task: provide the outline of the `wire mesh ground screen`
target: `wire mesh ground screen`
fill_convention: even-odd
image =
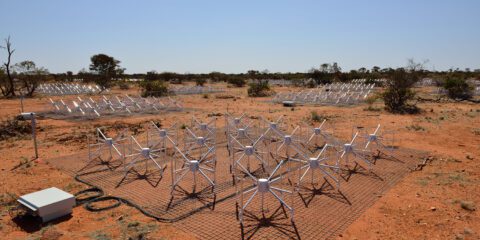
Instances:
[[[178,228],[193,234],[200,239],[258,239],[262,238],[273,239],[331,239],[339,235],[368,208],[412,170],[428,153],[409,149],[396,149],[396,159],[382,158],[377,160],[370,171],[359,166],[350,171],[341,171],[341,193],[325,181],[318,179],[318,184],[307,185],[284,200],[295,208],[293,224],[283,206],[271,196],[265,195],[264,212],[252,210],[243,212],[243,227],[241,228],[238,220],[237,195],[239,184],[233,184],[228,152],[224,141],[217,141],[217,157],[215,194],[208,188],[209,183],[201,178],[197,179],[195,194],[190,192],[192,179],[186,176],[173,193],[171,188],[172,174],[167,168],[171,167],[168,160],[163,174],[157,178],[141,179],[134,175],[126,175],[123,168],[112,169],[101,166],[83,169],[89,153],[81,153],[47,160],[48,163],[91,185],[101,188],[106,194],[122,198],[131,202],[162,221],[171,222]],[[260,204],[258,199],[253,199],[248,208],[257,209]],[[146,160],[147,167],[154,164]],[[288,188],[288,181],[283,183]]]

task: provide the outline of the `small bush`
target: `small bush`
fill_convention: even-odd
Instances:
[[[203,85],[207,82],[206,79],[202,78],[197,78],[195,81],[196,85],[199,86],[205,86]]]
[[[264,81],[260,80],[259,81],[253,82],[249,84],[249,87],[247,91],[248,92],[248,96],[253,97],[263,97],[271,95],[272,93],[269,86],[268,81]]]
[[[365,111],[379,112],[382,111],[382,108],[374,107],[370,105],[371,106],[367,106],[369,107],[362,109]]]
[[[473,95],[472,92],[473,88],[467,83],[465,79],[452,77],[447,77],[443,85],[444,88],[447,92],[448,97],[455,100],[466,100],[471,99]]]
[[[311,114],[311,120],[314,122],[318,122],[323,121],[324,118],[315,111],[312,111]]]
[[[129,83],[128,83],[125,81],[120,81],[118,84],[119,88],[122,90],[126,90],[130,89],[130,87]]]
[[[21,121],[16,118],[11,118],[0,122],[0,141],[19,136],[23,136],[31,133],[31,126],[29,122],[27,121]]]
[[[412,124],[412,125],[405,127],[409,130],[416,131],[423,131],[427,130],[425,128],[421,126],[416,124]]]
[[[379,100],[379,96],[376,94],[372,94],[366,98],[365,101],[367,104],[371,106],[372,105],[377,101],[378,98]]]
[[[167,84],[163,81],[159,80],[155,80],[153,81],[144,81],[141,83],[142,91],[142,97],[146,97],[151,96],[157,97],[166,96],[170,94]]]
[[[239,76],[232,76],[226,81],[230,84],[236,87],[241,87],[245,86],[246,82],[245,79]]]
[[[306,79],[305,86],[308,88],[315,88],[317,85],[314,79],[308,79],[307,81]]]

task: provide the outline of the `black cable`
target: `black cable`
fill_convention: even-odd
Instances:
[[[89,201],[85,203],[84,207],[88,210],[93,212],[97,212],[112,209],[118,207],[122,204],[122,199],[121,199],[117,197],[110,196],[106,196],[104,197],[98,197]],[[105,201],[109,201],[110,200],[114,200],[117,202],[113,204],[105,207],[94,207],[93,204],[97,202]]]
[[[73,195],[76,197],[76,205],[78,206],[88,202],[92,200],[100,197],[104,195],[104,191],[96,187],[92,187],[78,192]],[[81,198],[78,196],[88,193],[96,193],[98,194],[87,196],[89,197]]]

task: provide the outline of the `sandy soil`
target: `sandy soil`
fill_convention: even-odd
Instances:
[[[374,127],[378,123],[382,123],[386,128],[394,130],[400,146],[429,151],[433,160],[420,171],[411,172],[403,181],[382,197],[341,235],[338,239],[479,239],[480,235],[480,186],[480,105],[469,103],[439,103],[425,102],[417,104],[424,111],[417,115],[395,115],[382,111],[366,111],[366,104],[352,107],[315,106],[299,106],[292,108],[269,103],[267,98],[247,98],[245,88],[227,88],[227,92],[204,95],[179,96],[188,110],[183,112],[154,115],[134,116],[126,118],[115,117],[90,121],[80,120],[62,120],[42,119],[38,120],[39,134],[40,159],[30,162],[33,156],[33,146],[28,137],[16,137],[0,142],[1,169],[0,180],[0,231],[3,239],[125,239],[143,236],[153,239],[194,239],[193,235],[179,230],[169,224],[161,223],[144,216],[136,210],[125,206],[102,212],[90,212],[81,207],[76,207],[70,218],[41,227],[27,222],[12,221],[8,210],[17,196],[53,186],[74,193],[87,187],[45,163],[44,159],[70,154],[86,147],[86,133],[93,131],[95,127],[113,125],[140,126],[150,120],[160,121],[167,127],[173,122],[188,123],[193,114],[204,120],[209,113],[242,112],[273,119],[284,115],[285,122],[292,126],[302,121],[309,121],[312,110],[334,123],[341,136],[350,135],[352,126]],[[19,100],[4,100],[0,101],[0,119],[15,116],[20,112]],[[25,100],[25,111],[41,111],[45,109],[49,98],[37,98]],[[235,98],[216,99],[220,95],[231,95]],[[223,116],[216,124],[223,127]],[[285,91],[290,89],[278,87],[275,91]],[[381,108],[382,103],[375,103],[375,107]]]

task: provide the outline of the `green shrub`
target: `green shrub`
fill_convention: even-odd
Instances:
[[[246,82],[245,79],[239,76],[232,76],[228,78],[227,82],[232,85],[236,87],[241,87],[245,86]]]
[[[323,121],[324,118],[315,111],[312,111],[311,114],[311,121],[315,122],[319,122]]]
[[[467,83],[465,79],[452,77],[447,77],[444,82],[443,86],[444,88],[447,92],[448,97],[455,100],[466,100],[472,98],[473,94],[472,93],[473,88]]]
[[[314,79],[307,79],[305,83],[305,86],[308,88],[315,88],[317,85]]]
[[[0,141],[8,139],[14,137],[21,137],[31,133],[31,126],[29,122],[27,121],[20,121],[19,119],[15,118],[10,118],[12,119],[7,119],[0,122]]]
[[[196,81],[195,82],[197,86],[205,86],[203,85],[207,82],[206,79],[202,78],[198,78],[194,80]]]
[[[409,102],[415,98],[415,93],[412,89],[418,78],[415,73],[408,72],[403,69],[396,69],[392,74],[392,75],[385,84],[386,84],[386,88],[382,95],[385,105],[386,110],[393,113],[406,113],[404,112],[413,113],[418,112],[418,108],[414,105]]]
[[[263,97],[271,95],[272,93],[269,86],[268,81],[267,81],[257,80],[259,81],[255,81],[249,84],[249,87],[247,91],[248,92],[248,96],[253,97]]]
[[[130,84],[125,81],[122,81],[118,82],[118,85],[121,90],[126,90],[130,89]]]
[[[142,97],[154,96],[157,97],[166,96],[170,94],[167,84],[163,81],[159,80],[156,80],[152,81],[144,81],[140,84],[142,88]]]

